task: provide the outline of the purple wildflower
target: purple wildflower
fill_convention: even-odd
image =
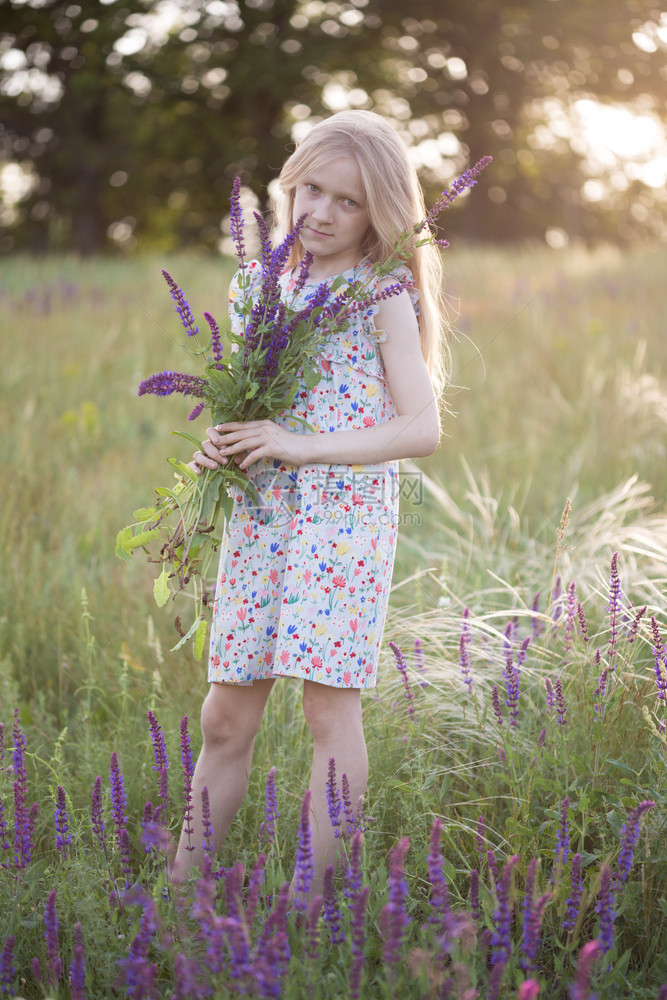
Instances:
[[[355,899],[361,888],[362,878],[362,872],[361,867],[362,857],[363,835],[361,830],[355,830],[351,842],[349,854],[349,860],[345,872],[345,894],[348,899]]]
[[[538,748],[542,748],[545,744],[546,738],[546,729],[543,727],[537,737],[536,744]]]
[[[656,619],[652,615],[651,620],[651,627],[653,638],[654,668],[656,679],[658,700],[667,701],[667,665],[664,648]]]
[[[14,861],[17,869],[24,869],[29,864],[32,854],[32,835],[37,803],[28,811],[26,798],[28,787],[28,778],[25,760],[26,743],[18,719],[18,710],[15,710],[13,729],[13,750],[12,763],[15,779],[13,784],[14,800]]]
[[[544,627],[540,618],[539,603],[541,594],[538,590],[535,595],[532,602],[531,607],[532,614],[531,619],[531,625],[533,638],[537,639],[542,634]]]
[[[198,959],[186,957],[182,952],[177,952],[174,957],[174,992],[170,1000],[201,1000],[210,994],[208,987],[201,986],[198,981],[200,969],[200,964]]]
[[[595,704],[595,714],[597,718],[602,713],[603,707],[603,703],[605,696],[607,687],[610,667],[606,665],[598,679],[597,686],[595,690],[595,698],[598,699]],[[600,651],[596,650],[596,661],[599,666],[600,660]]]
[[[121,959],[118,964],[122,970],[127,997],[133,1000],[144,1000],[155,995],[154,985],[157,974],[157,966],[149,960],[149,950],[158,928],[155,904],[151,898],[147,897],[143,900],[143,909],[138,932],[131,944],[127,958]]]
[[[72,840],[72,837],[68,827],[68,820],[65,790],[58,784],[57,791],[56,807],[54,817],[56,833],[56,846],[58,851],[62,854],[63,858],[67,858],[68,847]]]
[[[634,852],[639,837],[641,816],[656,805],[653,800],[644,800],[633,809],[628,810],[627,818],[621,829],[621,849],[617,862],[618,874],[615,879],[615,883],[624,883],[627,879],[633,864]]]
[[[481,913],[479,895],[479,873],[477,869],[472,869],[470,876],[470,911],[474,920],[479,920]]]
[[[443,873],[443,860],[441,844],[443,825],[440,817],[436,817],[431,827],[428,860],[429,879],[431,884],[431,891],[430,902],[432,911],[428,921],[430,924],[442,925],[443,917],[451,911],[447,880]]]
[[[224,941],[220,919],[215,915],[215,906],[216,886],[212,871],[212,862],[209,854],[204,854],[201,865],[201,874],[195,885],[193,898],[192,915],[198,926],[197,936],[206,943],[205,952],[203,960],[206,967],[213,974],[219,973],[223,969],[222,960],[224,949]]]
[[[608,865],[604,864],[601,867],[601,880],[596,909],[599,919],[598,940],[601,944],[603,953],[610,951],[614,945],[615,902],[612,887],[611,871]]]
[[[459,661],[464,683],[468,687],[468,691],[472,693],[473,681],[470,665],[469,648],[472,642],[472,638],[469,625],[470,608],[466,607],[463,613],[463,621],[462,630],[459,642]]]
[[[497,685],[493,685],[491,697],[492,706],[498,725],[502,726],[504,719],[502,708],[500,704],[499,691]]]
[[[194,317],[184,293],[178,286],[170,274],[164,269],[162,269],[162,274],[169,287],[174,306],[183,326],[189,337],[195,336],[200,332],[195,323]]]
[[[370,891],[370,886],[364,886],[358,894],[352,907],[351,924],[352,940],[351,944],[352,950],[352,959],[349,976],[348,993],[350,1000],[359,1000],[361,987],[362,973],[365,959],[364,950],[366,937],[365,930],[365,912]]]
[[[176,393],[204,397],[209,383],[203,377],[180,373],[168,370],[151,376],[140,383],[138,391],[139,396],[146,394],[155,394],[161,396],[166,396]]]
[[[550,716],[555,704],[555,694],[552,681],[548,676],[545,679],[546,703],[546,710]]]
[[[593,940],[586,943],[580,950],[575,979],[570,988],[570,1000],[595,1000],[595,996],[590,993],[590,979],[593,965],[596,959],[604,950],[599,940]]]
[[[494,931],[491,938],[492,954],[492,964],[495,966],[500,964],[504,966],[511,957],[511,922],[512,914],[511,885],[513,871],[519,860],[519,855],[514,855],[506,861],[500,882],[497,886],[497,904],[494,914]]]
[[[557,678],[555,682],[555,700],[557,715],[557,723],[564,726],[567,720],[567,710],[563,690],[563,686],[561,678]]]
[[[379,923],[383,941],[383,962],[393,974],[399,960],[404,934],[410,920],[406,912],[407,886],[404,876],[403,866],[410,844],[409,838],[404,837],[389,852],[389,900],[381,911]]]
[[[14,950],[16,943],[16,937],[12,933],[6,940],[0,955],[0,994],[12,996],[13,992],[12,985],[16,970],[13,961]]]
[[[202,830],[203,836],[202,849],[210,854],[214,852],[214,832],[211,820],[210,800],[207,786],[203,786],[201,792],[202,814]]]
[[[517,995],[517,1000],[536,1000],[540,991],[540,984],[534,979],[527,979],[520,986]]]
[[[589,643],[589,639],[588,628],[586,619],[584,609],[580,601],[577,601],[577,618],[582,636],[586,645]]]
[[[319,956],[320,932],[320,917],[322,910],[323,899],[322,895],[316,895],[310,903],[307,909],[305,919],[305,947],[306,953],[311,962],[316,962]]]
[[[517,655],[516,672],[519,674],[527,657],[528,649],[532,640],[530,636],[527,636],[523,641]]]
[[[535,900],[535,885],[538,860],[533,858],[529,864],[527,873],[523,909],[523,931],[521,947],[522,951],[521,966],[525,971],[536,971],[537,954],[540,943],[540,929],[546,906],[551,898],[551,893],[547,892]]]
[[[581,864],[581,853],[576,853],[573,857],[572,861],[570,885],[571,885],[570,894],[566,902],[566,913],[562,923],[563,929],[571,931],[575,928],[579,913],[583,890],[583,882]]]
[[[298,844],[296,858],[295,883],[295,907],[299,910],[304,910],[306,905],[306,897],[311,887],[314,875],[312,836],[310,821],[310,813],[312,794],[309,789],[305,794],[302,803],[298,835]]]
[[[556,844],[554,851],[555,857],[555,865],[565,866],[569,853],[569,841],[570,835],[568,815],[569,816],[570,799],[566,795],[561,802],[560,815],[560,823],[557,831]]]
[[[328,764],[328,775],[326,785],[326,792],[328,812],[335,838],[341,837],[341,820],[342,804],[336,778],[336,772],[335,757],[330,757]]]
[[[71,1000],[85,1000],[85,960],[83,934],[81,923],[77,922],[74,927],[73,932],[74,943],[71,961],[69,971],[69,979]]]
[[[631,623],[628,629],[628,633],[627,638],[628,644],[632,644],[635,640],[637,636],[640,623],[647,611],[647,606],[645,605],[637,611],[633,616]]]
[[[266,854],[260,852],[253,867],[249,880],[248,893],[245,908],[245,918],[248,928],[251,930],[259,902],[261,888],[265,875],[265,870],[267,858]]]
[[[201,402],[195,406],[188,416],[187,420],[191,421],[195,420],[203,411],[205,407],[205,403]]]
[[[92,794],[91,809],[91,822],[92,828],[98,843],[106,856],[106,829],[104,825],[101,785],[101,778],[99,775],[95,781]]]
[[[195,850],[195,846],[191,841],[194,830],[192,825],[193,817],[193,805],[192,778],[194,771],[194,764],[188,728],[188,717],[184,716],[180,724],[180,750],[184,790],[184,829],[188,839],[186,850],[191,851]]]
[[[562,614],[562,582],[561,577],[559,574],[556,578],[552,592],[551,598],[552,604],[552,620],[557,623]]]
[[[499,882],[499,873],[497,861],[495,853],[492,849],[488,849],[486,852],[488,870],[492,878],[492,891],[497,893]]]
[[[58,933],[58,922],[56,912],[56,890],[54,889],[49,894],[45,908],[44,917],[45,930],[44,934],[46,945],[47,960],[46,964],[47,968],[46,980],[48,985],[55,986],[62,976],[62,961],[59,954]]]
[[[4,759],[5,753],[5,727],[4,723],[0,722],[0,768],[2,767]]]
[[[405,694],[408,704],[408,715],[414,721],[415,717],[414,704],[414,696],[412,692],[408,676],[407,664],[401,651],[397,645],[390,641],[389,645],[394,655],[396,665],[402,679],[405,690]]]
[[[218,370],[222,370],[226,367],[224,360],[224,350],[218,325],[216,321],[210,312],[205,311],[203,315],[211,331],[211,350],[214,360],[214,365]]]
[[[112,811],[112,816],[115,828],[116,843],[120,848],[121,833],[125,826],[127,818],[125,810],[127,802],[124,787],[124,779],[119,767],[117,752],[113,750],[110,760],[110,776]]]
[[[168,778],[169,761],[167,755],[164,733],[153,711],[148,709],[147,716],[149,723],[155,761],[153,768],[158,774],[158,794],[161,800],[161,804],[154,812],[154,821],[166,820],[169,801]]]
[[[323,884],[323,896],[324,918],[327,925],[331,942],[334,945],[345,941],[345,937],[341,913],[337,903],[334,888],[334,865],[328,865],[325,870]]]
[[[514,665],[511,648],[506,653],[503,675],[505,677],[507,696],[505,703],[509,710],[509,717],[510,725],[516,728],[518,724],[518,712],[519,690],[520,686],[519,679],[519,675]]]
[[[236,176],[233,181],[230,202],[230,223],[231,233],[238,261],[241,268],[245,267],[245,260],[246,250],[243,238],[243,230],[244,226],[240,200],[241,180],[240,176]]]
[[[276,770],[273,766],[268,773],[265,792],[265,814],[259,828],[259,836],[260,842],[267,845],[268,850],[272,848],[275,838],[275,822],[279,815],[277,808],[277,801],[275,787],[275,780]]]
[[[477,184],[477,177],[492,161],[492,157],[486,156],[475,163],[473,167],[469,168],[452,182],[449,188],[445,188],[416,230],[418,232],[427,226],[432,229],[439,214],[450,207],[453,202],[467,189],[471,188]]]
[[[41,983],[42,979],[42,971],[41,964],[38,957],[34,956],[31,963],[31,969],[33,976],[37,982]]]
[[[347,776],[344,772],[341,778],[341,799],[347,827],[347,834],[350,835],[354,833],[357,828],[361,829],[361,817],[357,817],[352,805],[349,781]]]
[[[123,827],[120,832],[119,844],[120,854],[120,859],[123,873],[127,876],[131,876],[131,858],[129,833],[126,827]]]
[[[256,979],[258,979],[262,996],[280,998],[283,994],[283,981],[288,969],[290,958],[290,951],[287,927],[287,911],[289,891],[289,883],[285,882],[281,888],[273,910],[265,924],[265,932],[259,940],[255,955]]]
[[[609,648],[608,655],[611,669],[615,670],[614,658],[617,640],[618,640],[622,593],[618,571],[618,553],[616,552],[612,555],[610,581],[610,591],[608,609],[610,628]]]

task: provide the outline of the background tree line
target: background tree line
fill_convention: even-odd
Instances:
[[[413,149],[430,197],[470,162],[490,153],[495,162],[484,178],[485,193],[447,216],[448,229],[474,239],[509,241],[560,232],[584,238],[629,241],[666,234],[667,218],[664,190],[615,164],[592,156],[570,112],[581,98],[628,105],[645,115],[667,120],[667,13],[652,0],[437,0],[227,0],[152,2],[148,0],[0,0],[0,163],[21,164],[29,179],[22,200],[4,209],[0,249],[75,250],[84,255],[112,247],[218,247],[232,178],[238,172],[265,208],[268,188],[301,128],[343,106],[369,107],[391,118]]]

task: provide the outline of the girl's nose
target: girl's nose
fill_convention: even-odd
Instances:
[[[313,219],[319,222],[327,223],[331,221],[332,217],[332,209],[330,199],[319,199],[311,214]]]

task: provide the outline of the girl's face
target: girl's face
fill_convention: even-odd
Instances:
[[[357,264],[362,256],[361,247],[370,224],[360,170],[353,156],[345,155],[328,161],[323,161],[305,174],[295,188],[294,222],[303,215],[307,215],[300,237],[303,247],[313,255],[311,277],[322,278],[334,276]]]

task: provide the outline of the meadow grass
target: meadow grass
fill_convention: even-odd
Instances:
[[[439,454],[421,464],[423,497],[405,505],[378,689],[363,698],[371,767],[363,866],[369,887],[362,997],[493,996],[493,970],[503,966],[498,996],[515,997],[524,979],[539,981],[541,997],[568,997],[582,946],[602,933],[596,907],[606,865],[615,880],[614,944],[593,966],[594,988],[611,997],[655,997],[667,978],[664,701],[658,694],[651,615],[664,639],[667,518],[664,506],[667,402],[661,296],[667,253],[657,249],[568,253],[456,249],[448,259],[448,289],[458,310],[450,416]],[[113,557],[114,535],[157,484],[169,482],[168,453],[184,458],[183,445],[168,432],[184,425],[188,401],[136,399],[137,382],[154,371],[185,366],[180,334],[159,269],[166,266],[185,288],[195,311],[223,317],[230,263],[185,257],[95,261],[9,259],[2,273],[2,457],[6,471],[0,527],[0,685],[7,752],[0,787],[10,842],[0,880],[0,944],[16,935],[11,987],[19,996],[66,996],[75,921],[82,923],[87,961],[86,997],[143,995],[122,965],[133,941],[144,967],[155,966],[157,996],[171,996],[179,981],[173,956],[187,955],[221,998],[236,995],[242,982],[206,970],[205,878],[195,892],[201,907],[196,917],[161,896],[163,860],[142,850],[140,822],[146,800],[156,801],[156,780],[145,712],[153,709],[164,731],[171,764],[169,830],[178,831],[183,805],[178,759],[180,719],[188,715],[195,754],[199,746],[197,715],[205,688],[203,667],[187,654],[172,654],[174,616],[188,611],[185,597],[159,612],[152,603],[152,566],[137,559],[128,567]],[[256,943],[296,858],[296,831],[311,756],[296,683],[276,686],[257,743],[249,793],[215,865],[252,867],[258,854],[266,776],[276,767],[279,831],[267,863],[264,895],[251,936]],[[331,920],[324,922],[317,956],[292,917],[286,931],[292,958],[282,987],[284,996],[348,997],[354,953],[343,875],[336,878],[347,942],[331,942]],[[110,837],[108,865],[91,830],[89,796],[100,774],[109,824],[109,758],[116,750],[125,779],[131,859],[128,872]],[[26,741],[28,803],[39,802],[30,864],[14,867],[13,708]],[[539,861],[535,899],[548,892],[535,970],[521,968],[524,892],[532,858]],[[54,888],[64,972],[58,984],[39,983],[30,968],[34,955],[47,970],[43,912]],[[512,956],[500,961],[503,916],[492,870],[514,856]],[[429,836],[440,817],[443,865],[456,922],[430,903],[434,875],[428,864]],[[622,881],[624,821],[644,799],[656,804],[643,815],[631,873]],[[394,966],[383,937],[392,897],[411,919]],[[58,785],[65,790],[72,841],[65,858],[56,848],[53,816]],[[564,929],[575,853],[583,869],[583,897],[574,928]],[[153,899],[160,928],[141,954],[140,915],[149,913]],[[390,851],[404,837],[411,838],[403,880],[390,870]],[[406,656],[410,700],[387,641],[394,640]],[[568,599],[574,582],[590,641],[586,642]],[[561,683],[565,720],[548,700],[548,681]],[[135,903],[112,904],[127,882],[143,887]],[[468,917],[472,871],[479,874],[479,915]],[[613,591],[612,554],[617,553],[622,593]],[[519,685],[516,726],[511,717],[511,684]],[[504,721],[493,711],[494,684]]]

